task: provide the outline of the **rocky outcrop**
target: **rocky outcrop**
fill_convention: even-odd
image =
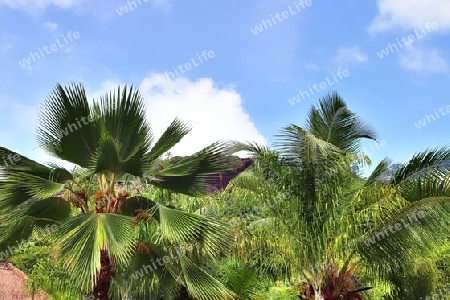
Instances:
[[[42,294],[36,295],[32,298],[26,291],[26,282],[28,278],[23,272],[16,268],[10,263],[6,262],[0,262],[0,299],[3,300],[44,300],[51,299],[47,296]]]
[[[208,190],[208,193],[212,193],[225,189],[229,182],[253,164],[253,160],[250,158],[242,158],[244,159],[239,159],[241,160],[240,164],[236,169],[219,173],[217,174],[216,178],[212,181],[210,182]]]

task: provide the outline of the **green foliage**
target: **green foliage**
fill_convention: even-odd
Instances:
[[[51,242],[47,239],[42,239],[35,242],[26,243],[15,251],[10,260],[13,264],[28,276],[27,287],[30,294],[34,294],[42,291],[49,295],[56,300],[68,300],[80,297],[80,292],[72,283],[72,279],[69,272],[60,265],[56,263],[56,258],[52,249]]]
[[[360,139],[376,139],[375,133],[361,118],[349,110],[341,97],[334,93],[323,98],[309,111],[305,126],[287,125],[277,134],[273,149],[252,143],[213,144],[188,157],[161,158],[190,131],[190,127],[176,118],[157,141],[146,119],[143,98],[134,88],[120,88],[90,105],[82,85],[73,84],[66,87],[58,86],[47,99],[40,115],[37,134],[41,146],[55,156],[78,165],[72,172],[54,165],[45,166],[23,157],[14,166],[5,166],[0,184],[0,249],[13,245],[15,241],[35,236],[45,226],[57,224],[58,230],[41,240],[24,245],[15,251],[12,261],[29,275],[29,287],[32,292],[42,289],[56,299],[74,299],[101,289],[106,275],[111,299],[197,299],[201,300],[246,299],[296,299],[301,295],[308,300],[319,294],[329,300],[356,294],[363,299],[416,299],[430,295],[450,281],[450,244],[448,240],[450,213],[450,151],[447,147],[425,150],[414,155],[411,160],[396,167],[394,173],[389,158],[380,162],[368,178],[364,179],[355,173],[359,166],[372,163],[368,157],[360,153]],[[229,156],[240,149],[251,153],[255,165],[238,176],[221,192],[205,195],[218,172],[235,168],[238,159]],[[79,122],[83,116],[91,120],[72,133],[61,135],[68,124]],[[6,148],[0,148],[0,155],[17,155]],[[105,264],[105,256],[113,262],[113,268]]]
[[[232,241],[227,226],[220,222],[195,214],[184,212],[171,205],[171,192],[199,195],[206,193],[209,183],[216,178],[216,173],[234,168],[237,159],[231,158],[225,144],[214,143],[191,156],[183,157],[161,167],[162,157],[189,132],[190,128],[176,118],[158,140],[154,139],[151,127],[147,121],[143,98],[135,88],[119,88],[90,104],[82,84],[73,83],[65,87],[58,84],[55,89],[46,99],[38,118],[37,136],[40,146],[53,156],[75,164],[76,168],[71,172],[54,165],[42,165],[19,155],[19,162],[12,166],[0,164],[3,168],[0,183],[0,248],[13,245],[16,240],[27,239],[37,228],[52,224],[58,224],[58,230],[52,237],[52,259],[60,267],[70,271],[66,276],[59,277],[59,268],[51,274],[59,278],[54,286],[41,278],[41,272],[47,265],[47,261],[37,261],[32,286],[40,287],[61,298],[67,282],[80,293],[96,293],[96,297],[105,297],[112,281],[111,291],[115,298],[124,297],[129,289],[139,287],[141,294],[162,296],[168,299],[185,289],[188,294],[199,299],[214,299],[233,298],[235,294],[210,275],[206,267],[210,262],[224,254]],[[194,245],[197,251],[185,255],[167,264],[172,273],[151,276],[145,285],[127,285],[128,276],[143,267],[130,263],[141,258],[142,254],[162,255],[180,243]],[[142,196],[138,189],[132,189],[132,180],[153,186],[148,199]],[[0,154],[17,155],[6,148],[0,148]],[[171,280],[176,283],[170,285],[165,284]],[[124,269],[128,274],[119,272]]]
[[[273,287],[272,285],[268,290],[263,293],[256,294],[253,299],[254,300],[287,300],[298,299],[298,290],[297,290],[293,287],[284,285],[282,282],[275,282]]]

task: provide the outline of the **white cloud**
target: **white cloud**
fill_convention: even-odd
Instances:
[[[140,90],[146,100],[147,112],[150,124],[154,130],[155,136],[159,137],[175,117],[178,117],[192,127],[192,131],[170,152],[175,155],[189,155],[219,140],[225,141],[234,140],[256,142],[266,144],[265,139],[259,132],[242,106],[242,96],[232,87],[223,88],[216,85],[211,78],[203,78],[193,81],[186,78],[178,78],[173,81],[168,81],[162,84],[156,85],[157,79],[164,74],[153,74],[143,80],[140,86]]]
[[[377,0],[378,14],[372,22],[371,26],[369,28],[369,33],[382,32],[398,28],[405,29],[419,29],[428,22],[436,22],[440,29],[450,30],[450,1],[446,0],[391,0]]]
[[[399,60],[400,66],[406,70],[416,72],[444,73],[448,72],[448,65],[446,59],[443,57],[442,52],[437,49],[427,49],[416,46],[407,46],[405,50],[399,53]]]
[[[0,6],[5,6],[9,7],[13,9],[22,9],[27,11],[31,13],[36,13],[41,11],[45,9],[49,6],[54,6],[65,9],[72,8],[79,6],[79,5],[86,0],[0,0]]]
[[[57,29],[58,28],[57,23],[47,22],[46,22],[42,24],[43,27],[51,33],[55,32]]]
[[[85,87],[87,89],[86,93],[88,98],[90,101],[94,99],[94,100],[99,101],[101,96],[102,97],[103,97],[108,93],[112,91],[115,91],[119,86],[124,87],[125,83],[120,82],[109,79],[103,82],[102,83],[100,89],[91,92],[90,90]]]
[[[167,81],[158,85],[156,79],[165,75],[157,73],[143,79],[139,88],[145,100],[148,120],[152,127],[156,140],[161,135],[174,119],[178,117],[193,128],[190,133],[170,151],[174,155],[190,155],[219,140],[224,141],[233,140],[255,142],[266,145],[266,140],[257,129],[244,109],[241,95],[233,87],[218,87],[211,78],[202,78],[195,81],[185,78],[178,78],[173,81]],[[21,118],[14,118],[14,124],[24,117],[23,113],[25,113],[27,121],[22,125],[28,132],[34,127],[36,118],[36,108],[19,104],[10,107],[15,111],[10,114],[18,115],[21,111]],[[73,165],[48,155],[41,147],[36,147],[23,154],[41,163],[52,162],[71,169]],[[119,85],[124,86],[118,81],[108,80],[103,82],[100,89],[92,92],[87,91],[88,98],[97,100],[107,92],[116,89]]]
[[[353,46],[354,47],[341,47],[337,50],[337,54],[335,58],[335,61],[338,67],[339,68],[348,67],[348,66],[353,64],[362,63],[368,61],[368,55],[357,47]]]
[[[72,170],[76,165],[75,165],[71,163],[52,156],[46,152],[43,148],[39,147],[35,147],[35,148],[25,154],[27,157],[38,162],[38,163],[45,164],[52,163],[62,167],[68,170]]]

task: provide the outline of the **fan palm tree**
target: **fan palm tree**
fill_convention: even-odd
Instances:
[[[27,239],[36,229],[57,224],[58,230],[51,237],[56,255],[54,261],[68,271],[73,286],[83,294],[94,293],[97,300],[122,297],[174,299],[182,291],[194,299],[233,299],[234,294],[202,268],[202,261],[213,260],[226,251],[231,240],[228,228],[221,223],[198,215],[188,213],[164,204],[171,192],[197,195],[206,193],[209,182],[217,172],[233,168],[234,164],[223,143],[215,143],[190,156],[181,158],[175,163],[161,167],[161,156],[178,143],[191,129],[177,118],[173,121],[159,139],[155,141],[151,128],[146,120],[143,97],[134,88],[119,88],[90,105],[82,85],[74,83],[64,87],[58,84],[47,98],[38,118],[37,139],[41,147],[53,156],[77,166],[72,172],[54,164],[40,164],[5,148],[0,148],[0,157],[17,157],[15,165],[1,161],[0,190],[0,250],[16,245],[18,240]],[[160,192],[151,199],[126,189],[127,182],[137,180],[158,188]],[[130,274],[144,274],[140,279],[130,280]],[[180,254],[180,246],[194,249]]]

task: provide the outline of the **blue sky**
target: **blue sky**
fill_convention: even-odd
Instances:
[[[271,142],[273,136],[282,126],[292,123],[303,125],[309,107],[331,91],[338,91],[351,109],[359,114],[377,130],[380,141],[385,140],[385,147],[370,147],[373,143],[364,144],[375,164],[387,155],[395,161],[405,161],[414,153],[429,147],[437,147],[447,144],[450,116],[440,115],[419,129],[413,124],[450,104],[446,89],[449,83],[450,7],[448,0],[369,0],[312,1],[294,15],[288,11],[302,5],[296,1],[222,1],[138,0],[135,6],[119,0],[97,3],[85,0],[0,0],[0,144],[40,160],[50,160],[37,146],[34,136],[35,121],[41,104],[57,82],[82,81],[90,96],[97,97],[117,85],[127,83],[140,87],[146,101],[149,120],[159,134],[177,115],[193,126],[193,131],[177,149],[180,153],[191,153],[218,139],[237,139],[243,141]],[[288,102],[301,91],[332,78],[340,70],[348,70],[350,75],[293,105]],[[376,53],[412,34],[416,40],[382,58]],[[194,60],[198,64],[171,81],[163,79],[164,73]],[[255,35],[251,30],[283,11],[289,16]],[[24,67],[18,63],[53,43],[54,50]],[[201,57],[203,51],[212,51],[213,56],[200,63],[197,54]],[[78,39],[68,40],[69,32],[79,34]]]

